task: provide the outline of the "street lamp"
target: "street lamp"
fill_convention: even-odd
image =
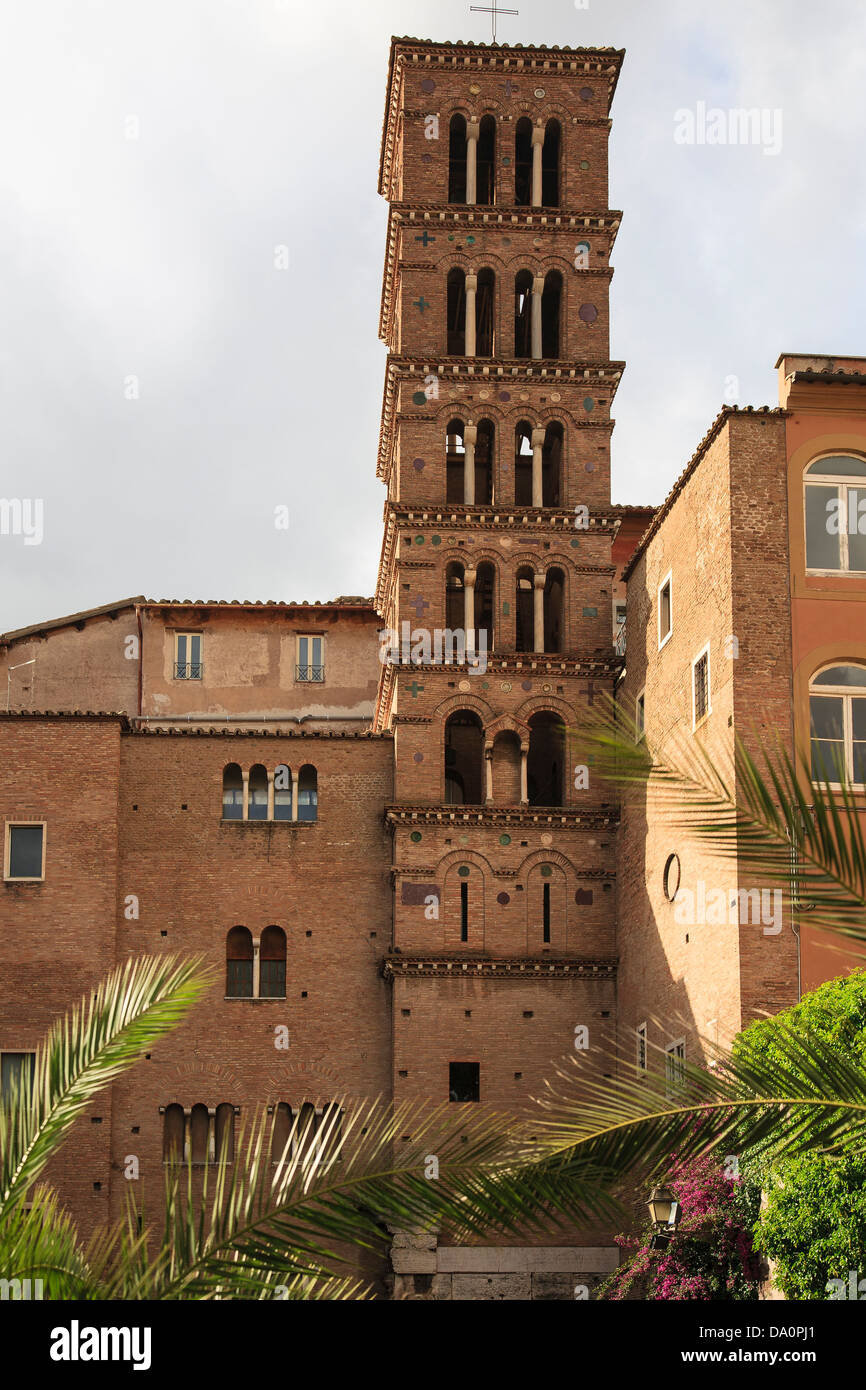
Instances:
[[[650,1249],[657,1250],[666,1248],[675,1232],[681,1216],[681,1206],[672,1189],[665,1185],[653,1187],[648,1205],[654,1232],[650,1244]]]

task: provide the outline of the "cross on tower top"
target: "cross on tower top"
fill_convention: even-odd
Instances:
[[[484,6],[470,5],[470,11],[488,13],[491,15],[492,28],[492,37],[494,44],[496,41],[496,23],[498,15],[518,15],[520,11],[511,9],[500,9],[497,4],[497,0],[493,0],[492,6]]]

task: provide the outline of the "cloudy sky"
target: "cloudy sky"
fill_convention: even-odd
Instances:
[[[490,23],[461,0],[367,0],[361,5],[305,0],[4,0],[0,9],[0,499],[42,499],[45,530],[41,545],[0,534],[0,632],[141,592],[152,597],[312,599],[373,592],[384,496],[374,466],[385,352],[376,335],[387,207],[375,192],[390,35],[484,41]],[[776,404],[775,360],[781,350],[866,355],[864,167],[866,9],[860,0],[728,0],[724,5],[668,0],[507,0],[521,15],[499,20],[501,41],[625,47],[628,51],[613,110],[611,204],[625,212],[614,254],[612,355],[629,362],[615,408],[613,500],[660,502],[724,400]],[[677,144],[674,113],[699,104],[781,111],[781,150]],[[278,506],[288,507],[288,529],[273,525]]]

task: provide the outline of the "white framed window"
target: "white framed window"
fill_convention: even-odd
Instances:
[[[647,1023],[644,1021],[637,1026],[636,1031],[636,1065],[638,1072],[642,1074],[647,1072],[648,1068],[648,1052]]]
[[[671,1096],[681,1089],[684,1078],[686,1049],[685,1038],[679,1038],[665,1047],[665,1080],[667,1096]]]
[[[6,822],[4,852],[4,880],[9,881],[43,881],[45,876],[46,823],[39,821],[26,822]]]
[[[710,673],[710,648],[709,644],[692,660],[693,731],[711,714]]]
[[[202,651],[203,647],[203,637],[202,633],[184,632],[175,632],[175,641],[173,673],[175,679],[184,680],[202,680],[203,676]]]
[[[818,574],[866,573],[866,459],[850,455],[830,455],[817,459],[806,468],[804,475],[804,507],[807,571]]]
[[[857,785],[866,784],[866,666],[842,664],[826,668],[812,677],[809,688],[811,773],[814,782],[836,787],[840,786],[840,770],[847,782]]]
[[[303,634],[297,636],[297,657],[295,677],[297,681],[322,683],[325,678],[324,651],[324,637],[319,635],[309,635]]]
[[[672,573],[670,570],[659,586],[657,596],[658,632],[658,648],[661,649],[671,637],[673,628],[672,591]]]
[[[644,738],[645,732],[645,688],[638,693],[635,699],[635,741],[639,742]]]

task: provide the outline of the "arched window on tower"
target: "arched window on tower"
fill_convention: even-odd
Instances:
[[[446,501],[462,505],[464,499],[464,470],[465,464],[464,421],[454,418],[448,422],[446,433]]]
[[[515,277],[514,332],[514,358],[531,358],[531,318],[533,275],[531,271],[523,269]]]
[[[275,768],[274,779],[274,821],[290,821],[292,817],[292,772],[284,763]]]
[[[312,1103],[304,1102],[299,1110],[295,1140],[296,1152],[304,1159],[313,1159],[316,1152],[316,1136],[318,1125],[318,1117]]]
[[[545,577],[544,596],[544,652],[549,653],[558,653],[564,650],[563,612],[564,576],[561,569],[555,567],[548,570]]]
[[[494,423],[489,419],[483,419],[478,423],[475,453],[475,504],[480,505],[491,505],[493,499]]]
[[[207,1107],[201,1103],[192,1107],[189,1124],[190,1132],[190,1162],[194,1164],[203,1164],[207,1162],[209,1155],[210,1119]]]
[[[532,172],[532,120],[525,116],[519,119],[515,128],[515,204],[519,206],[529,206],[531,202]]]
[[[317,770],[311,765],[305,765],[300,769],[299,780],[298,820],[312,822],[317,820],[317,808],[318,804],[317,789]]]
[[[496,120],[492,115],[485,115],[480,121],[476,163],[477,177],[477,203],[483,205],[493,205],[495,201],[495,162]]]
[[[217,1160],[223,1159],[226,1163],[234,1162],[234,1107],[229,1103],[222,1103],[216,1107],[214,1129],[214,1155]]]
[[[530,718],[530,737],[527,767],[528,804],[536,806],[563,806],[563,777],[565,753],[565,728],[561,717],[551,712],[539,712]]]
[[[260,975],[259,998],[286,998],[286,934],[279,926],[271,925],[263,931],[260,944]]]
[[[486,632],[486,649],[489,654],[494,648],[495,571],[492,562],[482,562],[476,568],[475,593],[475,628],[478,633]],[[479,635],[475,645],[480,648],[481,640]]]
[[[163,1161],[171,1163],[181,1163],[184,1159],[185,1127],[185,1117],[183,1107],[179,1104],[171,1104],[165,1108],[163,1120]]]
[[[483,729],[478,715],[469,710],[460,710],[448,717],[445,729],[445,799],[447,804],[482,805],[483,743]]]
[[[532,428],[530,421],[522,420],[516,425],[515,448],[515,493],[514,500],[516,506],[532,506],[532,468],[533,456],[531,440]]]
[[[542,155],[542,204],[546,207],[559,207],[561,130],[560,123],[556,118],[550,118],[546,123]]]
[[[465,600],[464,567],[460,562],[450,562],[446,568],[446,628],[452,632],[465,630]]]
[[[515,606],[516,622],[516,651],[521,652],[535,651],[534,638],[534,572],[531,566],[522,566],[517,570],[516,583],[516,602]]]
[[[251,932],[245,926],[234,926],[227,935],[226,944],[226,997],[231,998],[253,998],[253,944]]]
[[[275,1108],[272,1130],[272,1136],[271,1159],[274,1164],[288,1163],[291,1158],[290,1142],[292,1131],[293,1116],[290,1106],[284,1102],[280,1102]]]
[[[266,820],[268,816],[268,776],[266,768],[259,764],[250,768],[249,784],[248,820]]]
[[[449,170],[448,203],[465,203],[467,188],[467,124],[465,116],[456,112],[451,118],[449,130]]]
[[[226,820],[243,820],[243,780],[241,767],[234,762],[224,767],[223,780],[222,816]]]
[[[562,505],[561,481],[563,446],[563,425],[555,420],[546,426],[542,455],[542,506],[547,507],[556,507]]]
[[[476,302],[476,357],[491,357],[494,353],[495,329],[495,272],[488,266],[478,271]]]
[[[561,273],[554,269],[548,271],[545,277],[542,295],[541,313],[542,317],[542,358],[560,358],[560,330],[562,287],[563,282]]]
[[[461,356],[466,354],[466,312],[465,271],[460,267],[453,267],[448,271],[447,284],[447,354]]]

